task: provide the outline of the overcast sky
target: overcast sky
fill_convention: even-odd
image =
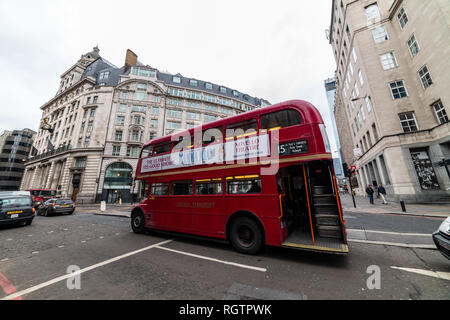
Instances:
[[[0,131],[26,127],[37,130],[41,116],[40,107],[54,96],[59,86],[61,74],[69,68],[85,53],[92,50],[95,45],[99,46],[102,57],[119,67],[124,65],[126,49],[131,49],[137,54],[140,61],[158,69],[226,86],[275,103],[293,99],[301,99],[309,101],[319,109],[327,125],[329,136],[333,136],[323,80],[334,75],[336,67],[331,48],[326,38],[325,30],[330,26],[331,0],[280,0],[276,1],[256,0],[159,0],[89,0],[0,0],[0,93],[1,97],[0,116]]]

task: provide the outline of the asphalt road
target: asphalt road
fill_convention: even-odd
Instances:
[[[92,300],[115,299],[123,300],[134,299],[186,299],[190,300],[207,299],[218,300],[227,299],[253,300],[258,299],[450,299],[450,262],[441,256],[438,251],[361,243],[350,243],[350,253],[347,257],[275,248],[269,248],[257,256],[248,256],[237,253],[227,244],[169,236],[153,233],[146,235],[137,235],[130,232],[129,219],[125,218],[96,215],[77,211],[73,216],[36,217],[32,225],[27,227],[0,227],[0,299],[17,293],[19,299],[87,299]],[[440,219],[395,221],[373,215],[368,216],[352,214],[347,223],[349,227],[356,228],[416,232],[433,232],[440,223]],[[381,289],[368,289],[367,280],[371,275],[367,272],[369,266],[379,266]],[[82,272],[77,283],[67,272],[69,266],[77,266]]]

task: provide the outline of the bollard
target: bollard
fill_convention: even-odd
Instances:
[[[400,204],[403,212],[406,212],[405,202],[404,201],[400,201]]]

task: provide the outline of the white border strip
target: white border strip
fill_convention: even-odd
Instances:
[[[374,230],[356,229],[347,229],[348,231],[355,232],[363,232],[370,233],[387,234],[395,235],[410,236],[417,236],[428,237],[432,237],[432,234],[413,233],[402,233],[396,232],[378,231]]]

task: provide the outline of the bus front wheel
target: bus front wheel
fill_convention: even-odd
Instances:
[[[239,217],[233,222],[231,230],[230,239],[233,246],[237,251],[246,254],[256,254],[262,249],[263,245],[263,236],[261,230],[258,225],[255,221],[247,217]]]
[[[134,233],[140,234],[144,233],[145,229],[145,221],[144,214],[141,212],[136,212],[132,214],[131,221],[131,226]]]

